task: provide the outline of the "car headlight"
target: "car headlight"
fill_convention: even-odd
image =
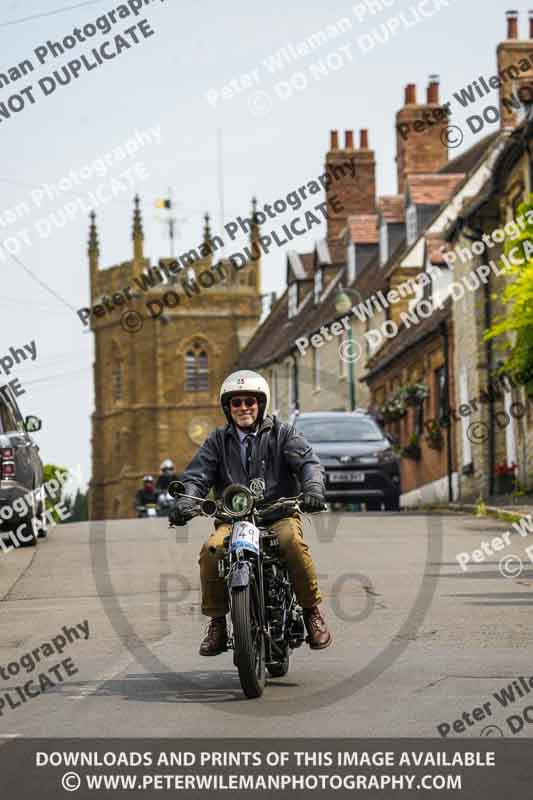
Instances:
[[[378,463],[378,454],[373,454],[365,456],[361,456],[357,459],[357,463],[362,464],[374,465]]]
[[[393,449],[389,448],[378,453],[377,456],[379,463],[391,463],[396,461],[396,455]]]

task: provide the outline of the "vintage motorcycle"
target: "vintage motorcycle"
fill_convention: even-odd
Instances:
[[[228,634],[228,647],[234,651],[234,663],[238,670],[242,688],[246,698],[257,698],[263,694],[267,670],[271,677],[277,678],[288,674],[290,651],[301,646],[306,637],[302,609],[297,603],[286,565],[282,559],[277,535],[268,531],[265,526],[273,522],[277,514],[298,511],[301,497],[283,498],[270,502],[263,497],[261,490],[254,492],[242,485],[232,484],[226,488],[220,500],[201,499],[185,494],[185,485],[180,482],[172,482],[168,489],[173,498],[186,497],[197,501],[197,513],[232,524],[231,532],[220,549],[219,573],[225,580],[229,600],[231,625]]]
[[[137,516],[138,518],[157,517],[158,515],[158,509],[156,503],[148,503],[144,505],[136,506]]]
[[[157,515],[161,517],[168,517],[169,512],[173,504],[172,497],[167,490],[159,493],[157,501]]]

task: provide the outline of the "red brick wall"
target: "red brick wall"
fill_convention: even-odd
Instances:
[[[329,171],[332,180],[326,194],[329,202],[334,197],[343,207],[342,211],[335,212],[330,204],[328,210],[329,215],[328,226],[328,240],[338,240],[342,231],[346,226],[348,216],[359,213],[375,213],[376,207],[375,153],[367,147],[368,143],[366,132],[361,131],[360,144],[364,147],[354,148],[353,143],[353,132],[347,131],[345,135],[344,147],[339,147],[337,132],[333,131],[331,145],[326,157],[325,169]],[[347,168],[348,162],[353,162],[355,173],[352,177],[352,170]],[[344,177],[339,168],[344,165]]]

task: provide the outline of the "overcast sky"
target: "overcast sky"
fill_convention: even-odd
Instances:
[[[37,360],[14,369],[8,379],[18,376],[27,393],[19,399],[23,414],[34,413],[43,418],[43,430],[36,435],[44,460],[68,466],[81,464],[86,482],[90,475],[90,415],[93,409],[92,335],[85,335],[73,310],[88,303],[87,217],[77,199],[90,206],[87,194],[104,185],[101,195],[112,199],[97,208],[102,267],[131,258],[132,189],[110,197],[110,179],[134,180],[143,204],[146,253],[154,263],[170,247],[153,202],[171,186],[180,220],[178,246],[180,252],[195,246],[201,238],[203,212],[211,212],[215,233],[220,227],[217,129],[222,131],[225,219],[248,213],[254,192],[262,205],[284,195],[321,173],[330,130],[369,128],[370,146],[376,151],[378,194],[396,193],[394,114],[402,104],[405,83],[417,83],[420,97],[432,73],[440,75],[443,102],[478,76],[495,74],[495,47],[505,36],[505,2],[427,0],[421,10],[433,15],[422,17],[411,0],[366,0],[375,13],[363,2],[305,3],[299,0],[261,4],[233,0],[230,5],[211,0],[188,3],[155,0],[137,17],[122,18],[106,36],[102,32],[55,59],[46,47],[121,5],[113,0],[85,3],[63,0],[4,0],[0,14],[0,74],[29,58],[36,70],[0,89],[0,105],[30,86],[34,104],[25,93],[23,110],[15,97],[10,120],[0,116],[2,159],[0,170],[0,239],[15,237],[20,265],[7,256],[0,260],[2,278],[0,358],[14,348],[35,341]],[[82,68],[78,78],[46,97],[38,82],[49,88],[54,71],[110,38],[109,54],[115,49],[114,35],[147,18],[149,38],[138,28],[126,37],[133,46],[90,70]],[[290,55],[301,41],[331,25],[346,32],[271,74],[266,62],[282,47]],[[159,144],[154,136],[126,161],[115,160],[104,177],[82,170],[149,128],[161,131]],[[264,261],[263,292],[283,291],[285,252],[279,248]],[[464,129],[464,143],[450,155],[458,154],[477,139],[465,123],[466,116],[481,112],[496,99],[494,94],[466,111],[452,101],[453,121]],[[54,187],[73,170],[81,183],[70,190],[65,179],[53,199]],[[70,201],[72,219],[59,228],[49,215],[61,223],[61,209]],[[527,36],[527,3],[520,3],[520,34]],[[322,60],[330,74],[317,80],[310,68]],[[308,250],[319,230],[311,238],[297,241],[298,249]],[[135,165],[135,177],[120,179],[121,172]],[[9,224],[15,205],[22,204],[19,219]],[[236,80],[240,91],[229,98],[229,83]],[[479,137],[496,129],[495,123],[486,125]],[[389,42],[381,26],[388,22]],[[0,381],[7,379],[0,366]]]

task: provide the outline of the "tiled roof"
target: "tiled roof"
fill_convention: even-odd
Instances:
[[[463,174],[471,172],[485,155],[488,149],[500,135],[498,131],[483,138],[477,142],[471,147],[449,162],[439,170],[439,174],[450,174],[459,173]]]
[[[374,244],[379,241],[379,237],[377,224],[378,218],[377,214],[359,214],[349,216],[347,222],[351,241],[355,244]]]
[[[321,327],[339,317],[335,309],[335,289],[328,294],[323,303],[316,306],[309,300],[292,320],[287,319],[287,291],[282,295],[269,315],[259,327],[241,355],[237,365],[242,368],[259,368],[287,357],[295,348],[295,340],[302,336],[309,336]],[[467,173],[476,167],[500,134],[496,133],[482,139],[460,156],[450,162],[435,175],[411,176],[410,181],[417,178],[423,198],[428,191],[428,202],[433,205],[440,205],[448,200]],[[391,271],[406,251],[406,241],[402,238],[384,266],[380,266],[378,252],[369,262],[350,287],[358,290],[364,300],[378,291],[386,289]],[[387,343],[379,354],[379,368],[377,360],[372,369],[380,369],[426,335],[432,333],[441,321],[449,312],[450,307],[446,306],[412,329],[403,331]],[[341,239],[329,252],[327,240],[323,239],[316,243],[314,252],[300,255],[300,263],[307,278],[312,276],[315,251],[321,264],[339,264],[339,275],[346,256],[345,246]],[[377,201],[379,210],[392,216],[387,221],[403,221],[403,198],[399,196],[388,196]],[[431,260],[438,258],[441,244],[431,237],[426,241]]]
[[[427,319],[422,319],[420,323],[409,328],[401,327],[399,332],[393,339],[388,339],[372,360],[370,368],[366,375],[366,379],[371,378],[383,370],[410,348],[436,332],[440,324],[451,317],[452,302],[449,297],[441,308],[436,309]]]
[[[404,199],[404,195],[394,195],[392,196],[383,196],[378,199],[377,206],[386,223],[403,223],[405,219]]]
[[[440,205],[447,201],[453,194],[456,188],[465,176],[462,172],[448,175],[436,174],[414,174],[408,176],[407,182],[410,198],[417,205]]]
[[[363,299],[369,298],[372,294],[385,286],[386,282],[384,271],[380,266],[379,251],[370,260],[363,270],[357,276],[353,285],[360,293]]]

